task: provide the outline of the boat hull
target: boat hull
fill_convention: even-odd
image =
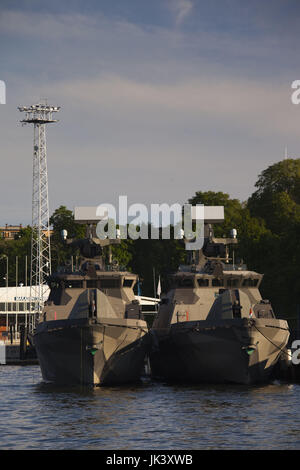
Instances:
[[[179,381],[199,383],[227,383],[248,384],[265,383],[269,381],[274,367],[278,360],[282,350],[286,346],[289,336],[288,324],[284,321],[273,319],[243,319],[224,320],[212,324],[208,321],[173,323],[168,330],[153,330],[152,335],[152,343],[150,357],[151,373],[153,377],[171,381]]]
[[[34,338],[34,342],[42,374],[43,380],[48,383],[67,385],[90,385],[94,386],[122,384],[139,381],[141,376],[148,347],[148,336],[144,326],[144,322],[136,321],[131,321],[132,325],[128,325],[128,320],[119,323],[93,323],[87,319],[79,320],[62,320],[45,322],[38,325]]]

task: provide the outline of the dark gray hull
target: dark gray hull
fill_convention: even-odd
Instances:
[[[127,329],[125,325],[93,323],[87,319],[79,320],[62,320],[46,322],[38,325],[34,338],[34,342],[42,374],[43,380],[50,383],[66,385],[115,385],[139,381],[142,373],[146,354],[148,349],[148,334],[141,335],[141,327],[130,328],[127,335]]]
[[[273,319],[263,320],[235,319],[231,320],[225,320],[212,324],[208,321],[174,323],[169,330],[161,330],[153,331],[150,358],[151,373],[152,377],[172,381],[179,381],[199,383],[227,383],[248,384],[265,383],[269,381],[274,367],[277,362],[282,349],[288,341],[289,332],[285,321]]]

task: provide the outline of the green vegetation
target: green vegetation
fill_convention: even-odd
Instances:
[[[68,238],[83,238],[85,235],[85,226],[76,224],[74,220],[74,216],[72,211],[67,209],[65,206],[61,206],[54,211],[49,221],[53,228],[53,234],[51,238],[51,255],[52,271],[56,270],[58,266],[70,263],[73,255],[73,262],[76,263],[76,258],[79,254],[79,251],[71,247],[65,245],[62,240],[61,233],[62,230],[67,230]]]
[[[259,175],[256,185],[256,190],[245,203],[235,199],[231,199],[229,195],[221,192],[198,192],[187,201],[192,204],[223,205],[225,209],[225,222],[214,227],[216,236],[228,236],[231,229],[237,228],[239,243],[235,255],[246,263],[249,269],[264,273],[264,277],[261,287],[262,297],[270,299],[277,315],[287,318],[295,317],[300,304],[300,278],[299,274],[300,258],[300,159],[287,159],[270,166]],[[128,269],[140,275],[143,295],[154,296],[154,272],[156,277],[156,285],[160,274],[163,291],[167,286],[167,273],[174,270],[185,261],[185,253],[183,241],[170,238],[170,240],[130,240],[122,240],[121,244],[112,246],[113,257],[119,261],[120,265],[127,265]],[[17,239],[12,241],[0,241],[0,285],[5,286],[6,266],[6,255],[9,259],[9,285],[15,285],[16,275],[16,257],[18,257],[18,282],[25,282],[25,261],[27,256],[28,270],[29,274],[31,229],[27,227],[22,229]],[[53,270],[59,265],[70,261],[72,256],[75,257],[79,254],[70,247],[66,248],[61,241],[61,230],[66,228],[69,237],[83,237],[85,228],[75,224],[73,213],[64,206],[60,206],[53,214],[50,220],[54,231],[51,242]]]

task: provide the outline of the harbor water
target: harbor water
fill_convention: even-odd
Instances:
[[[256,386],[172,385],[154,382],[146,377],[141,384],[121,387],[88,389],[76,388],[60,388],[43,384],[39,366],[0,366],[1,422],[1,431],[0,449],[5,450],[76,450],[193,450],[216,449],[300,449],[300,385],[275,382],[264,386]]]

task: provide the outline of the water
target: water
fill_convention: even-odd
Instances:
[[[185,450],[208,449],[300,449],[300,385],[277,383],[259,387],[235,386],[210,386],[170,385],[144,380],[141,385],[110,388],[82,389],[69,389],[45,386],[42,382],[39,366],[1,366],[0,371],[0,385],[1,409],[0,430],[1,434],[0,449],[31,449],[128,450]]]

